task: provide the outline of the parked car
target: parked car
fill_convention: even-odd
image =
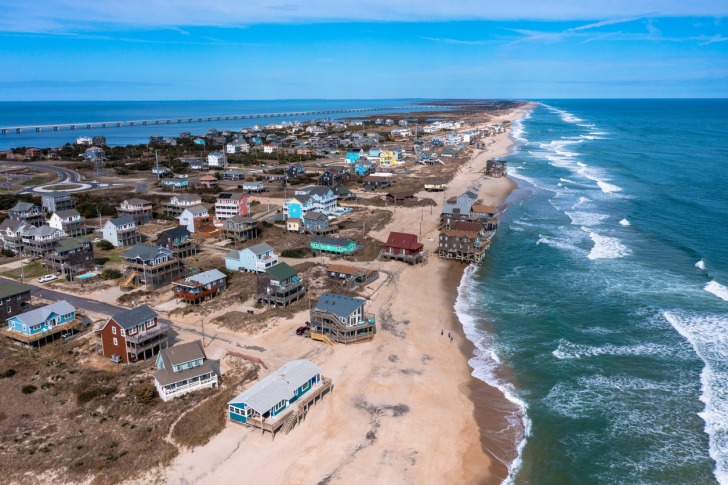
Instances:
[[[53,275],[46,275],[37,279],[38,282],[41,283],[52,281],[57,279],[57,276]]]
[[[301,326],[296,329],[296,335],[306,335],[310,333],[310,328],[307,326]]]

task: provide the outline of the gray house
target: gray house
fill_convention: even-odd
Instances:
[[[141,238],[137,231],[137,227],[132,217],[124,216],[111,219],[105,224],[102,230],[103,238],[111,243],[116,247],[131,246],[140,242]]]
[[[59,191],[44,193],[41,198],[42,202],[42,206],[45,211],[51,213],[68,210],[75,208],[75,199],[65,192]]]
[[[15,206],[9,210],[8,217],[12,220],[22,221],[35,226],[42,226],[45,222],[45,216],[41,207],[31,203],[25,202],[17,202]]]
[[[310,312],[311,336],[315,338],[316,334],[324,336],[333,341],[346,344],[364,340],[372,339],[376,331],[375,317],[371,314],[365,313],[364,308],[366,300],[326,292],[322,294],[316,305]]]

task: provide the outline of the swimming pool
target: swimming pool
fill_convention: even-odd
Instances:
[[[94,277],[98,275],[95,273],[88,273],[86,274],[77,276],[76,279],[89,279]]]

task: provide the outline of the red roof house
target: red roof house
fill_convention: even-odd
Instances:
[[[380,256],[390,259],[395,259],[408,262],[415,263],[424,261],[424,248],[423,244],[418,242],[416,235],[407,233],[395,232],[391,232],[388,237],[384,248]]]

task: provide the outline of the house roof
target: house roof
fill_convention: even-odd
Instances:
[[[209,213],[208,209],[205,207],[201,205],[193,205],[195,206],[187,207],[184,211],[188,211],[194,215],[197,215]]]
[[[63,232],[59,229],[45,225],[38,227],[32,226],[23,234],[31,236],[50,236],[56,233],[61,233]]]
[[[424,244],[417,242],[417,236],[413,234],[408,233],[396,232],[390,232],[386,245],[388,247],[402,249],[417,250],[422,248]]]
[[[366,300],[325,292],[321,296],[314,309],[327,312],[342,318],[347,318],[360,307],[365,304]]]
[[[61,253],[79,248],[85,243],[87,243],[90,241],[88,237],[82,236],[78,237],[70,238],[60,240],[58,244],[54,249],[58,252]]]
[[[157,317],[157,313],[146,304],[130,310],[124,310],[112,315],[111,319],[123,328],[128,329],[136,326],[143,322],[150,320]]]
[[[108,221],[110,223],[115,226],[120,226],[128,224],[134,224],[134,220],[131,217],[127,216],[120,216],[122,217],[113,218]]]
[[[187,280],[195,282],[203,285],[226,278],[226,275],[220,271],[216,269],[205,271],[188,277]]]
[[[80,213],[75,209],[67,209],[69,210],[56,211],[55,214],[62,218],[80,216]]]
[[[164,386],[210,373],[215,373],[209,361],[203,361],[202,365],[177,372],[173,371],[172,364],[168,364],[164,351],[177,350],[178,348],[188,344],[177,345],[177,346],[161,350],[160,355],[164,363],[164,369],[158,369],[151,374],[160,385]],[[198,343],[193,341],[191,344]]]
[[[20,314],[14,317],[27,326],[31,326],[40,324],[46,321],[51,314],[65,315],[76,311],[76,308],[66,301],[64,299],[45,306]]]
[[[285,262],[281,262],[267,269],[266,271],[270,276],[279,281],[283,281],[295,276],[299,273],[292,267]]]
[[[18,230],[22,229],[21,226],[25,226],[28,224],[23,221],[11,219],[7,218],[0,225],[0,231],[5,231],[10,228],[13,232],[19,231]]]
[[[304,219],[315,220],[328,220],[327,216],[317,211],[310,211],[304,215]]]
[[[213,176],[209,175],[208,175],[200,178],[200,181],[217,181],[217,178]]]
[[[15,206],[10,209],[10,211],[18,211],[18,212],[31,210],[35,205],[36,204],[25,202],[18,201]]]
[[[385,177],[372,175],[368,175],[362,179],[366,182],[389,182],[389,178]]]
[[[223,224],[226,226],[233,224],[255,224],[253,217],[237,215],[226,220]]]
[[[353,266],[337,264],[329,264],[327,267],[327,271],[332,272],[341,273],[351,275],[355,275],[361,273],[368,275],[375,271],[375,270],[367,268],[361,268]]]
[[[273,247],[268,244],[269,243],[261,242],[263,243],[258,243],[254,245],[247,248],[246,249],[251,251],[252,252],[257,255],[270,251],[273,251]]]
[[[0,299],[4,298],[18,295],[27,292],[29,292],[35,288],[25,284],[9,281],[4,282],[0,282]]]
[[[165,230],[160,233],[157,239],[159,239],[163,235],[167,235],[173,238],[176,237],[190,236],[191,234],[189,230],[184,226],[177,226],[177,227]]]
[[[143,199],[137,198],[130,198],[132,199],[127,199],[123,202],[125,202],[130,205],[142,205],[151,204],[151,202]]]
[[[479,234],[479,231],[464,230],[448,229],[444,229],[440,232],[448,237],[458,237],[477,238]]]
[[[497,207],[495,206],[477,205],[473,205],[471,209],[472,209],[472,212],[480,213],[495,214],[497,211]]]
[[[343,238],[327,237],[317,236],[312,238],[312,242],[337,246],[348,246],[354,240]]]
[[[189,202],[197,201],[201,201],[201,197],[200,196],[196,194],[187,193],[183,193],[175,196],[178,201]]]
[[[155,259],[160,253],[171,254],[169,250],[153,245],[145,244],[137,244],[127,251],[121,254],[121,257],[127,259],[140,259],[144,261]]]
[[[460,195],[460,197],[465,196],[470,199],[474,201],[478,198],[477,194],[476,194],[471,191],[467,191]]]
[[[322,371],[310,361],[302,359],[289,362],[266,377],[227,403],[230,404],[243,404],[261,414],[268,412],[277,404],[282,401],[292,399],[296,390]]]
[[[458,221],[452,225],[452,229],[460,231],[471,231],[480,232],[484,227],[482,223],[476,222],[462,221]]]
[[[449,203],[445,203],[443,207],[442,212],[444,214],[462,214],[469,215],[473,207],[469,205],[461,205]]]

